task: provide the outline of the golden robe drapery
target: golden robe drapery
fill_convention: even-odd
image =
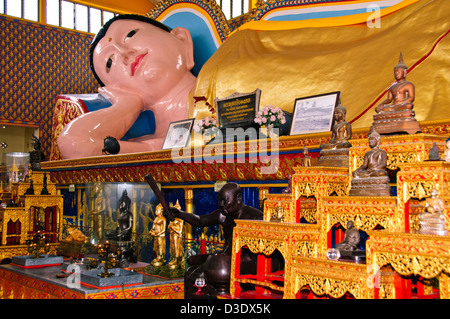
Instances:
[[[354,128],[371,126],[373,119],[374,107],[386,97],[386,91],[394,81],[393,69],[397,62],[401,51],[408,70],[407,80],[415,84],[416,90],[415,111],[417,121],[430,121],[450,119],[449,97],[450,91],[450,0],[406,0],[400,4],[380,11],[381,20],[370,20],[377,15],[373,12],[345,17],[286,22],[266,21],[251,22],[232,34],[205,64],[200,72],[192,96],[205,99],[212,107],[214,98],[223,98],[235,92],[251,92],[258,88],[262,90],[260,107],[272,104],[292,113],[295,98],[336,91],[342,91],[342,103],[347,109],[347,121],[351,122]],[[200,118],[211,115],[205,102],[199,102],[191,105],[190,116]]]

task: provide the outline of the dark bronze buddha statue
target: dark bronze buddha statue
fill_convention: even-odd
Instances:
[[[205,289],[205,295],[201,298],[208,297],[216,298],[219,295],[226,294],[229,290],[231,266],[231,258],[233,234],[233,230],[236,225],[235,220],[241,219],[258,220],[263,220],[263,214],[260,210],[243,204],[241,187],[235,183],[227,183],[221,189],[218,194],[218,209],[210,213],[199,215],[188,213],[174,207],[170,207],[171,212],[174,217],[181,219],[195,227],[202,227],[216,225],[221,225],[223,229],[223,234],[225,242],[222,253],[193,255],[188,258],[187,262],[189,266],[185,274],[185,297],[189,299],[199,297],[195,295],[194,283],[196,279],[200,277],[205,278],[207,285]],[[241,256],[241,273],[250,274],[256,274],[256,259],[251,252],[242,251]]]
[[[133,219],[133,215],[130,209],[131,207],[131,200],[128,196],[126,190],[124,190],[120,199],[119,200],[119,214],[117,218],[117,228],[112,231],[106,232],[105,237],[110,242],[113,247],[119,251],[118,263],[120,267],[127,267],[129,264],[129,262],[136,262],[135,249],[132,240]]]
[[[126,190],[124,190],[120,199],[119,200],[119,215],[117,218],[117,228],[113,231],[111,231],[106,234],[106,238],[109,240],[126,241],[131,241],[131,235],[133,224],[133,216],[130,210],[131,200],[128,196]]]

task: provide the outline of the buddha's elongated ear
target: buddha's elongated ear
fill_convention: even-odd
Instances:
[[[238,203],[239,204],[243,203],[243,198],[242,193],[237,193],[236,198],[236,199]]]
[[[182,27],[176,27],[170,32],[174,35],[182,42],[185,53],[186,63],[187,68],[190,70],[194,67],[195,64],[193,54],[193,43],[190,31]]]

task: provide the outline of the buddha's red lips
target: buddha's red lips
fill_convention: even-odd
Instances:
[[[132,64],[131,62],[131,75],[134,76],[136,70],[145,56],[148,54],[146,53],[136,56],[135,60]]]

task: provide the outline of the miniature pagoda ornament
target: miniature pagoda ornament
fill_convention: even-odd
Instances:
[[[50,195],[50,194],[47,187],[47,177],[46,172],[44,172],[43,183],[43,185],[40,195]]]
[[[373,125],[379,134],[403,133],[414,134],[420,132],[421,128],[419,123],[415,118],[415,113],[413,109],[415,97],[415,87],[413,83],[406,81],[407,67],[403,61],[402,53],[401,52],[398,64],[394,68],[394,76],[396,81],[388,90],[387,98],[375,108],[376,113],[373,117],[374,120]]]

